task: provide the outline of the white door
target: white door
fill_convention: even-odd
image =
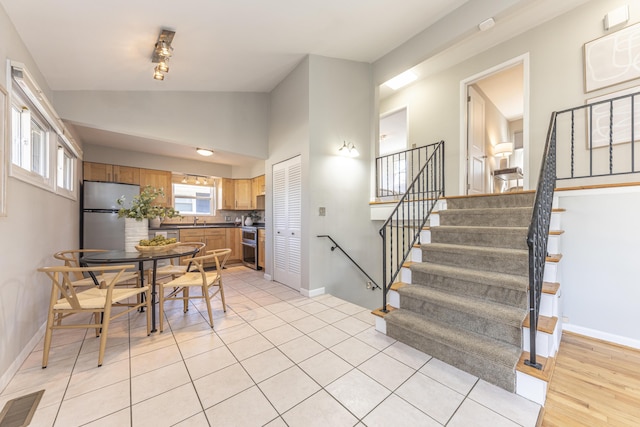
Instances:
[[[298,156],[273,166],[273,193],[274,213],[273,217],[274,225],[274,274],[273,279],[299,291],[301,284],[301,211],[302,206],[301,195],[301,165],[300,156]]]
[[[468,148],[468,167],[467,171],[468,177],[468,194],[482,194],[486,193],[485,178],[486,161],[485,144],[485,104],[484,100],[474,88],[470,86],[468,88],[467,108],[468,116],[467,128]]]

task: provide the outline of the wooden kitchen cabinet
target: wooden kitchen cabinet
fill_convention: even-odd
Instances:
[[[265,175],[261,175],[256,177],[251,180],[252,184],[252,194],[251,198],[252,202],[252,209],[264,209],[265,182]]]
[[[241,232],[241,228],[226,228],[227,247],[231,249],[231,253],[229,259],[230,262],[241,262],[242,260]]]
[[[254,209],[255,202],[253,201],[252,192],[252,179],[234,179],[235,193],[235,209],[240,210],[247,210]]]
[[[179,241],[184,243],[193,242],[205,243],[204,229],[185,229],[179,231]],[[201,256],[206,254],[206,246],[195,256]],[[192,257],[190,256],[187,257],[180,257],[181,266],[185,259]]]
[[[172,173],[169,171],[165,171],[140,168],[140,185],[141,189],[148,185],[157,188],[161,188],[164,190],[165,196],[156,198],[154,204],[168,207],[172,206],[173,201],[172,198]]]
[[[265,249],[266,233],[264,228],[259,228],[258,231],[258,266],[262,268],[263,270],[265,267]]]
[[[235,210],[235,184],[233,179],[222,178],[222,210]]]
[[[94,181],[134,184],[139,185],[140,183],[140,168],[90,162],[83,162],[83,176],[85,180]]]

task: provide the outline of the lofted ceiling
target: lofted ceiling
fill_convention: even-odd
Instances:
[[[113,0],[106,2],[79,0],[52,1],[44,0],[0,0],[2,5],[52,91],[133,91],[270,92],[308,54],[373,63],[461,6],[499,3],[504,11],[505,23],[483,34],[470,33],[465,41],[414,67],[422,77],[481,51],[587,0],[394,0],[269,0],[186,0],[182,1],[150,0]],[[193,150],[185,150],[185,146],[68,123],[81,142],[139,151],[222,164],[239,165],[257,159],[231,153],[222,153],[206,158],[195,155]],[[152,50],[162,28],[175,31],[170,71],[162,82],[153,80]],[[388,96],[389,89],[381,88],[380,97]],[[478,16],[479,21],[488,17]]]

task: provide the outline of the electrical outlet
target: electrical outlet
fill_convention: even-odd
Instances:
[[[319,216],[326,216],[326,208],[324,207],[319,207]]]

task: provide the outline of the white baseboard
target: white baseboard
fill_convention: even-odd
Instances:
[[[270,274],[264,273],[263,278],[268,281],[272,281],[272,278]]]
[[[563,330],[570,332],[572,332],[589,337],[625,346],[637,349],[640,349],[640,340],[638,340],[601,331],[567,323],[563,323]]]
[[[304,296],[309,297],[313,297],[325,294],[325,289],[323,286],[322,288],[318,288],[310,290],[306,289],[300,289],[300,293]]]
[[[44,336],[46,329],[46,320],[44,323],[23,349],[6,371],[0,378],[0,392],[2,392],[17,372],[22,364]]]

